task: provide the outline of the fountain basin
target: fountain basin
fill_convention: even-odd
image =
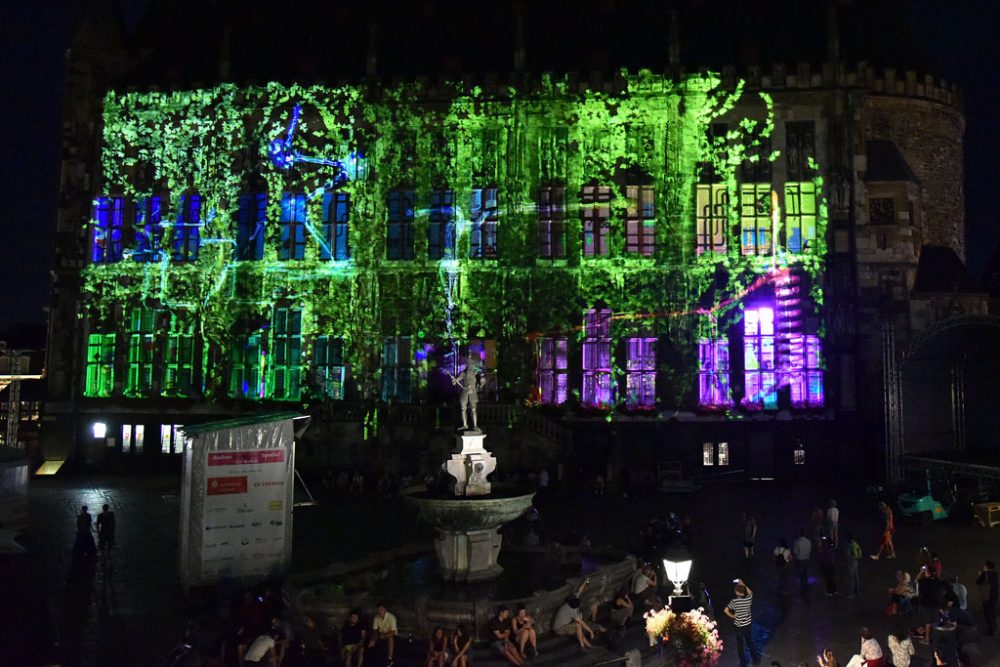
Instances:
[[[499,528],[523,515],[531,506],[534,492],[498,487],[490,495],[482,496],[448,497],[431,494],[422,486],[404,489],[401,494],[408,505],[417,509],[419,517],[436,529],[435,548],[439,561],[441,577],[446,581],[467,583],[489,581],[498,577],[503,569],[496,561],[503,543]]]
[[[512,608],[523,603],[535,618],[539,633],[549,632],[556,610],[587,576],[592,580],[582,596],[585,607],[611,599],[617,590],[628,585],[636,566],[635,558],[613,549],[562,547],[563,567],[543,577],[546,547],[515,547],[505,550],[504,560],[509,567],[497,581],[473,584],[442,583],[437,573],[430,543],[407,545],[373,554],[352,563],[336,563],[321,569],[290,575],[286,581],[286,591],[294,609],[323,627],[339,627],[352,609],[359,609],[366,615],[374,614],[376,604],[383,601],[397,617],[401,636],[428,637],[436,625],[451,629],[461,624],[481,640],[490,640],[488,624],[498,605],[505,604]]]

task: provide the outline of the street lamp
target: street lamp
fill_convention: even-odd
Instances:
[[[673,559],[669,557],[663,559],[664,566],[667,578],[673,583],[674,587],[672,596],[679,596],[683,595],[683,587],[688,580],[692,565],[692,561],[685,552],[682,554],[673,554]]]

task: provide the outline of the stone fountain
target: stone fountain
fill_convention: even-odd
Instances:
[[[476,414],[477,394],[482,382],[481,375],[471,358],[461,376],[452,379],[462,388],[460,400],[463,428],[456,436],[456,448],[444,465],[445,469],[455,480],[452,497],[442,497],[419,491],[403,493],[406,501],[417,508],[421,518],[436,528],[435,548],[442,576],[446,581],[465,582],[489,581],[498,577],[503,570],[497,562],[502,543],[501,527],[523,515],[531,505],[534,494],[515,490],[493,490],[488,477],[496,468],[497,460],[484,446],[485,434],[477,426]],[[472,428],[468,428],[467,409],[471,409]]]

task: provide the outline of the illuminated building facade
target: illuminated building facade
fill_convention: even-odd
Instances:
[[[98,119],[94,131],[69,138],[78,153],[67,157],[50,349],[50,444],[90,458],[176,452],[176,424],[295,405],[317,417],[303,460],[324,464],[367,461],[357,446],[411,442],[433,430],[446,442],[454,382],[469,356],[485,369],[483,412],[495,445],[516,451],[519,439],[548,440],[555,451],[567,441],[625,441],[644,428],[651,443],[674,442],[650,460],[681,459],[686,467],[740,466],[767,477],[797,463],[805,440],[816,465],[837,459],[833,425],[876,423],[879,400],[872,346],[884,324],[902,316],[922,244],[944,245],[961,257],[961,122],[955,92],[928,79],[837,68],[687,74],[634,72],[591,83],[564,76],[482,81],[348,85],[217,85],[164,92],[111,90],[68,126]]]

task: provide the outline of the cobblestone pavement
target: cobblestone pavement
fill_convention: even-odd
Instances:
[[[775,659],[785,666],[802,661],[813,666],[816,654],[829,645],[844,665],[857,648],[859,626],[868,624],[882,642],[895,621],[882,614],[895,569],[915,570],[918,549],[924,545],[941,553],[946,575],[957,574],[969,588],[970,611],[981,622],[974,579],[983,560],[1000,557],[1000,530],[947,521],[927,528],[901,524],[896,534],[898,560],[873,562],[866,558],[861,567],[863,594],[855,599],[824,596],[815,571],[808,596],[800,596],[791,575],[783,586],[768,554],[781,536],[791,540],[804,523],[813,504],[835,496],[841,508],[841,532],[854,531],[867,549],[874,543],[878,525],[873,500],[844,485],[792,484],[773,482],[744,482],[708,486],[696,493],[635,498],[552,495],[538,500],[549,532],[565,540],[573,529],[588,532],[595,544],[637,545],[637,529],[646,518],[669,511],[691,515],[694,525],[692,582],[705,582],[719,614],[730,596],[732,577],[742,576],[754,590],[755,635],[764,652],[764,665]],[[201,614],[202,606],[184,599],[178,582],[176,566],[179,479],[175,477],[65,477],[33,478],[30,501],[31,527],[27,538],[33,568],[21,583],[49,601],[65,665],[141,665],[165,653],[179,640],[187,621]],[[294,570],[310,569],[335,560],[352,560],[372,550],[431,535],[393,500],[323,499],[320,506],[296,510]],[[88,567],[74,566],[71,556],[76,512],[85,503],[96,513],[106,502],[117,514],[118,546],[111,558]],[[758,556],[744,562],[740,547],[740,513],[747,508],[759,521]],[[979,664],[1000,665],[1000,644],[985,636],[966,647]],[[727,646],[721,667],[737,665],[731,626],[723,619],[720,625]],[[918,647],[918,656],[929,658],[927,647]]]

